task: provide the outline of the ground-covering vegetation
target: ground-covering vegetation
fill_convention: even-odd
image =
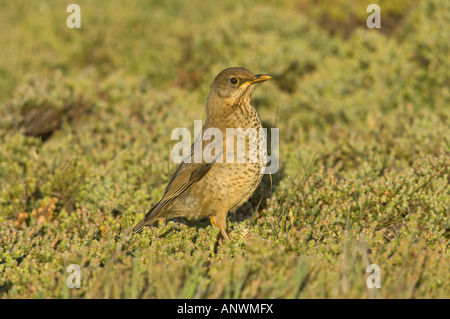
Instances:
[[[368,1],[241,1],[79,1],[82,17],[82,29],[69,29],[66,25],[68,1],[1,1],[0,40],[0,298],[450,298],[449,244],[450,170],[450,49],[450,3],[444,0],[380,1],[382,29],[367,29],[366,22]],[[171,132],[178,127],[193,129],[193,120],[205,118],[204,107],[210,84],[217,73],[228,66],[243,66],[257,73],[270,73],[274,79],[257,88],[252,99],[266,127],[279,127],[280,171],[264,180],[250,201],[229,218],[231,242],[215,248],[216,231],[207,220],[196,221],[166,220],[134,237],[128,232],[160,197],[175,166],[170,158]],[[367,265],[378,264],[381,270],[381,289],[371,289],[366,285]],[[66,284],[69,264],[81,266],[81,288],[69,289]]]

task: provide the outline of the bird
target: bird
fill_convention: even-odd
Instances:
[[[251,96],[257,84],[273,78],[266,74],[255,74],[249,70],[241,67],[231,67],[223,70],[217,75],[210,86],[210,90],[206,103],[206,119],[202,128],[203,135],[208,129],[215,129],[219,134],[209,140],[200,134],[195,139],[190,152],[177,168],[170,179],[162,197],[133,229],[134,234],[142,232],[144,226],[150,226],[161,218],[183,217],[189,219],[209,218],[213,227],[219,230],[217,237],[217,243],[222,244],[230,240],[227,231],[227,217],[229,212],[233,213],[250,198],[261,181],[266,163],[265,152],[256,153],[261,149],[265,150],[266,142],[264,133],[258,113],[251,104]],[[199,161],[195,157],[196,150],[204,151],[209,144],[214,142],[220,147],[218,151],[211,152],[213,158],[208,161],[203,158]],[[239,157],[238,141],[240,137],[246,141],[244,158],[239,161],[234,154]],[[229,139],[227,149],[227,129],[234,129],[235,136],[233,140]],[[251,140],[256,142],[256,147],[250,147]],[[253,135],[244,135],[250,131]]]

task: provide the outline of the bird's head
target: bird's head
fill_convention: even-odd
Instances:
[[[220,72],[216,77],[210,87],[210,98],[214,96],[214,100],[220,99],[222,103],[228,106],[236,106],[236,105],[249,103],[251,95],[254,89],[254,85],[273,78],[265,74],[256,74],[242,67],[231,67]]]

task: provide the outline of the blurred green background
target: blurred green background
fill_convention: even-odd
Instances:
[[[368,1],[174,1],[75,1],[81,8],[81,30],[66,27],[68,1],[0,1],[0,297],[229,298],[378,298],[450,298],[448,264],[450,188],[449,172],[450,62],[450,2],[444,0],[376,1],[381,8],[381,29],[368,29],[366,25]],[[251,200],[229,220],[233,242],[214,250],[215,230],[206,222],[168,221],[131,239],[127,232],[160,197],[175,165],[170,161],[171,131],[177,127],[193,128],[193,120],[204,119],[204,107],[210,84],[217,73],[229,66],[240,66],[275,77],[257,88],[252,99],[265,126],[280,128],[280,171],[272,177],[272,188],[267,176]],[[83,266],[82,289],[72,290],[66,287],[66,268],[71,262]],[[381,265],[382,289],[367,289],[365,268],[372,262]]]

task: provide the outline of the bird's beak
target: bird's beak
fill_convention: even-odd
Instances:
[[[240,86],[242,87],[247,86],[258,83],[272,79],[272,77],[266,74],[257,74],[254,79],[245,82]]]

